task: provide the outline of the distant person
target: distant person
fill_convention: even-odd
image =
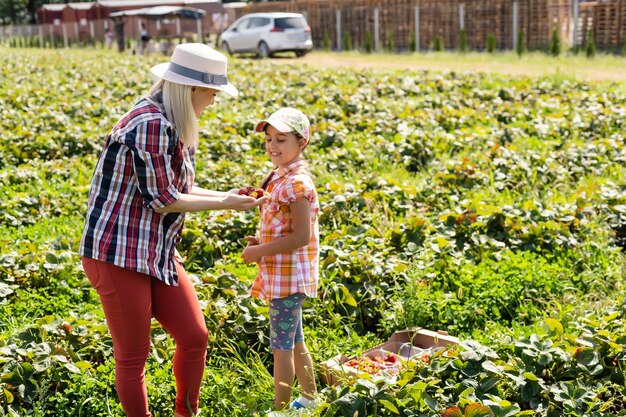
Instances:
[[[114,25],[116,36],[118,48],[118,52],[124,52],[125,48],[125,39],[124,28],[126,21],[125,16],[120,16],[114,21]]]
[[[271,196],[269,201],[261,206],[261,217],[257,236],[247,236],[248,245],[241,254],[245,263],[258,263],[258,273],[252,285],[251,295],[268,301],[270,321],[270,344],[274,358],[273,374],[275,394],[273,406],[274,410],[313,408],[316,391],[315,374],[312,359],[304,340],[302,317],[302,305],[306,297],[316,297],[319,277],[319,229],[318,222],[319,204],[315,187],[302,159],[302,153],[310,140],[310,127],[308,118],[300,111],[293,108],[281,108],[256,126],[256,130],[265,134],[265,150],[275,167],[265,180],[262,186]],[[295,375],[301,387],[301,396],[290,403]]]
[[[140,50],[140,54],[142,54],[146,52],[148,44],[150,38],[145,22],[141,22],[140,39],[140,43],[141,47]]]
[[[111,30],[107,25],[104,30],[104,40],[106,49],[110,49],[112,44],[112,42],[113,34]]]
[[[178,44],[169,62],[154,66],[150,71],[161,80],[123,116],[108,135],[94,172],[87,206],[86,221],[79,250],[86,275],[99,295],[113,343],[116,390],[126,417],[150,417],[145,379],[145,364],[150,352],[151,317],[155,318],[173,337],[176,347],[173,362],[173,371],[176,382],[176,395],[174,417],[189,417],[198,413],[198,401],[205,365],[208,342],[206,323],[196,292],[176,248],[180,241],[186,213],[208,210],[249,210],[267,201],[237,194],[237,190],[223,192],[204,189],[195,184],[195,155],[198,144],[198,118],[207,107],[213,105],[218,92],[237,97],[238,91],[227,80],[227,58],[206,44]],[[214,141],[222,140],[217,132]]]

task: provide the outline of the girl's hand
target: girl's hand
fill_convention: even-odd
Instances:
[[[241,255],[242,259],[243,259],[244,263],[248,264],[257,262],[260,260],[261,256],[259,252],[259,249],[258,245],[248,245],[243,251]]]
[[[248,246],[252,246],[259,245],[260,243],[257,237],[253,236],[246,236],[245,238],[248,243]]]
[[[229,192],[222,201],[225,209],[230,209],[242,211],[248,210],[259,206],[265,203],[268,199],[268,197],[264,197],[257,199],[247,196],[232,194]]]

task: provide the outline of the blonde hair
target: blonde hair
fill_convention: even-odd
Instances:
[[[198,144],[198,122],[193,107],[191,97],[191,86],[174,83],[165,80],[161,80],[152,86],[149,95],[152,96],[161,91],[162,91],[164,109],[169,122],[173,124],[179,135],[181,142],[189,147],[196,147]]]

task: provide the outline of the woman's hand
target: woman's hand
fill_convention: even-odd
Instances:
[[[251,236],[247,236],[244,238],[248,241],[248,245],[241,254],[242,258],[246,264],[254,263],[259,261],[261,257],[258,238]]]
[[[251,209],[259,206],[265,203],[268,199],[268,197],[264,197],[257,199],[253,197],[234,194],[229,192],[223,200],[224,208],[229,209],[238,210],[242,211]]]

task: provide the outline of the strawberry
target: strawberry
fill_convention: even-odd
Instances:
[[[249,196],[255,191],[255,187],[251,185],[246,185],[248,186],[242,187],[238,190],[238,195],[244,195]]]
[[[258,199],[264,196],[265,195],[265,191],[264,190],[259,188],[251,192],[249,195],[257,199]]]

